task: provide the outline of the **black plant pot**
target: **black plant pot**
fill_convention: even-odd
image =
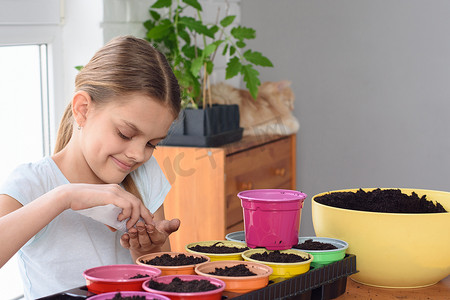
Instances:
[[[214,105],[205,109],[185,109],[181,111],[179,117],[172,125],[166,138],[161,144],[164,145],[184,146],[213,147],[218,146],[240,140],[244,129],[239,127],[240,118],[238,105]]]

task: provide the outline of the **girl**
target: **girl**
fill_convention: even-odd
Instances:
[[[168,236],[179,228],[179,219],[165,220],[163,202],[170,186],[152,155],[158,143],[166,136],[171,124],[178,115],[180,108],[180,95],[178,83],[164,56],[144,40],[128,36],[115,38],[98,51],[76,77],[74,97],[66,110],[60,125],[54,155],[37,162],[19,166],[10,176],[0,190],[0,268],[18,251],[19,266],[24,285],[24,294],[27,299],[34,299],[86,284],[82,275],[84,270],[101,265],[134,263],[136,258],[146,253],[170,250]],[[127,233],[116,231],[76,211],[111,204],[121,209],[118,221],[126,220]]]

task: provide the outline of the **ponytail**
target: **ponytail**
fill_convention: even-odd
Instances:
[[[57,135],[55,148],[54,149],[54,154],[55,154],[61,151],[68,143],[71,138],[73,129],[72,103],[69,103],[69,104],[66,108],[62,118],[60,124]]]

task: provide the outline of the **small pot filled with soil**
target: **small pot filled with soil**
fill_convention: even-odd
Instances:
[[[308,272],[313,258],[311,254],[295,249],[281,250],[268,250],[264,248],[258,248],[245,251],[242,255],[245,261],[260,263],[268,266],[272,268],[273,272],[268,279],[275,282],[296,276]]]
[[[85,270],[83,273],[86,283],[87,289],[91,292],[97,294],[116,291],[142,291],[142,283],[147,280],[161,275],[161,270],[151,266],[146,266],[130,264],[119,264],[115,265],[109,265],[96,267]]]
[[[191,243],[185,246],[186,251],[191,253],[204,255],[209,257],[211,261],[228,260],[243,260],[241,254],[245,251],[249,249],[245,243],[236,242],[224,240],[212,240],[210,241],[206,241]]]
[[[349,277],[358,282],[370,285],[391,288],[414,288],[432,285],[449,275],[450,267],[450,236],[447,230],[450,226],[450,192],[418,189],[375,188],[363,189],[334,190],[316,195],[312,199],[312,216],[314,229],[317,236],[324,236],[346,241],[349,245],[346,253],[356,255],[359,272]]]
[[[311,264],[311,267],[317,268],[340,260],[344,258],[348,247],[348,243],[342,240],[330,238],[322,237],[299,237],[299,241],[298,244],[293,246],[293,249],[298,249],[305,252],[312,254],[314,258]]]
[[[136,263],[139,265],[143,265],[155,267],[161,270],[161,275],[174,275],[181,274],[194,275],[196,274],[194,269],[196,265],[210,261],[210,257],[200,254],[193,253],[175,252],[159,252],[147,254],[137,258]]]
[[[97,295],[96,295],[89,297],[89,300],[170,300],[170,298],[166,297],[166,296],[148,292],[142,291],[123,291],[121,292],[112,292],[104,293]]]
[[[268,286],[269,278],[273,271],[271,267],[260,263],[245,261],[237,261],[233,260],[229,261],[222,260],[220,261],[214,261],[198,265],[195,269],[195,271],[198,275],[207,276],[220,279],[226,283],[225,291],[236,293],[245,293]]]
[[[194,299],[203,300],[222,300],[222,294],[225,288],[225,283],[221,280],[215,278],[197,275],[168,275],[151,279],[143,283],[142,287],[146,291],[163,295],[176,300]]]

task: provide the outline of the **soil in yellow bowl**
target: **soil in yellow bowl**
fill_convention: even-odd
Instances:
[[[356,255],[358,272],[349,278],[361,283],[374,286],[392,288],[414,288],[432,285],[438,282],[450,274],[450,235],[447,231],[450,227],[450,213],[388,213],[361,211],[339,208],[321,204],[315,201],[316,197],[333,192],[355,192],[359,189],[348,189],[318,194],[312,198],[312,212],[313,224],[316,235],[345,240],[349,245],[347,253]],[[441,204],[446,210],[450,212],[450,193],[441,191],[401,188],[402,193],[410,195],[414,192],[421,198],[425,194],[427,199]],[[374,189],[364,188],[366,192]]]

